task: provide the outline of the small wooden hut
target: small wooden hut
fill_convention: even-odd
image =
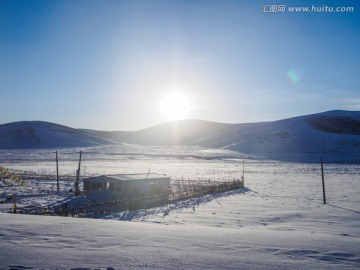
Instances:
[[[90,198],[98,199],[113,199],[132,198],[136,198],[149,195],[149,196],[160,195],[168,192],[170,185],[170,176],[152,173],[146,173],[144,174],[127,174],[107,175],[97,176],[84,179],[84,195]]]

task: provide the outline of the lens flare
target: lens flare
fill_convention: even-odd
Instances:
[[[295,84],[299,82],[301,80],[302,76],[302,74],[300,70],[296,68],[292,69],[287,72],[287,75],[291,82]]]

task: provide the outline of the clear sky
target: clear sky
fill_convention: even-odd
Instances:
[[[231,123],[251,122],[272,120],[335,109],[360,110],[360,1],[315,0],[311,1],[269,0],[215,0],[117,1],[105,0],[93,1],[69,0],[35,0],[0,0],[0,102],[1,106],[0,123],[24,120],[43,120],[80,128],[90,128],[102,130],[137,130],[171,120],[170,113],[163,108],[170,94],[176,90],[187,104],[171,104],[166,107],[187,106],[187,111],[179,117]],[[354,7],[354,12],[340,13],[270,12],[269,4],[292,6],[345,6]]]

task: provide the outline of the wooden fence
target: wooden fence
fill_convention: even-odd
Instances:
[[[244,186],[244,180],[236,180],[220,182],[221,181],[214,181],[206,180],[208,181],[190,180],[173,180],[171,183],[172,191],[169,195],[169,201],[173,201],[182,200],[190,198],[197,197],[209,194],[228,191],[243,188]]]
[[[141,196],[134,198],[129,198],[118,200],[90,200],[84,197],[76,201],[70,201],[60,205],[44,207],[28,207],[20,208],[2,209],[3,212],[14,213],[38,215],[66,216],[73,217],[94,217],[106,214],[127,210],[135,210],[161,206],[196,197],[243,188],[244,184],[244,180],[237,180],[220,182],[210,181],[188,180],[172,180],[170,190],[161,194],[149,196]]]

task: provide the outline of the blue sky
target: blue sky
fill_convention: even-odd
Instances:
[[[24,120],[43,120],[75,127],[109,130],[136,130],[165,122],[169,120],[159,108],[162,98],[175,90],[185,95],[192,107],[186,117],[212,121],[234,123],[272,120],[335,109],[360,110],[360,1],[292,1],[288,0],[238,1],[219,0],[145,1],[63,1],[0,0],[0,80],[1,108],[0,123]],[[353,13],[263,13],[262,6],[268,4],[294,6],[348,6],[356,8]]]

